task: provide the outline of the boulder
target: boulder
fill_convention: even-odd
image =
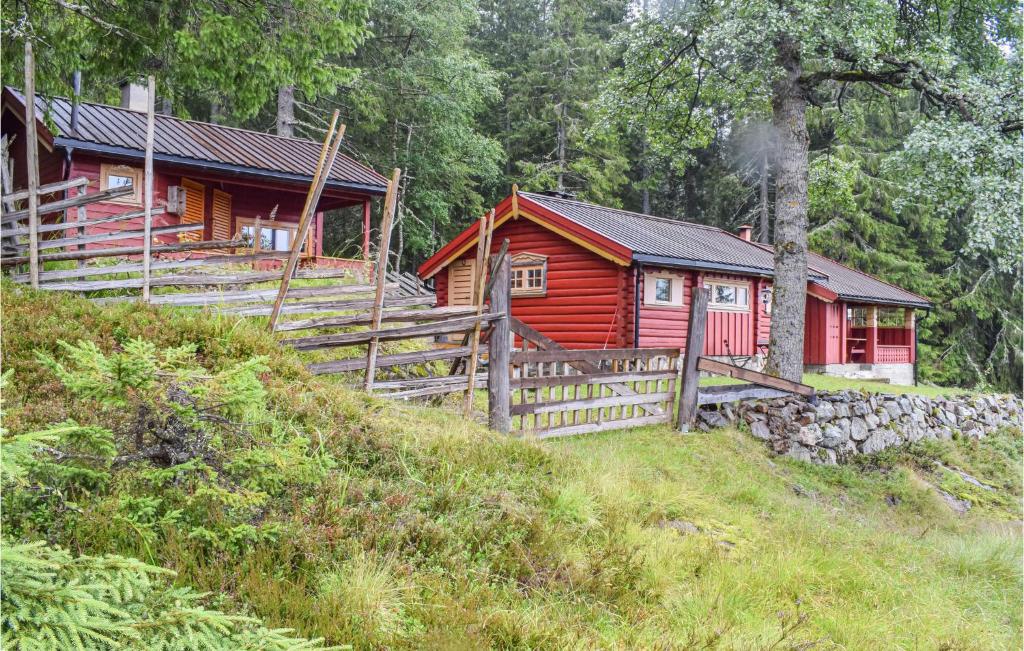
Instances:
[[[815,411],[816,415],[816,421],[820,423],[825,423],[832,419],[836,415],[835,408],[832,403],[824,401],[818,404]]]
[[[885,400],[882,405],[883,408],[891,420],[897,420],[903,413],[897,401],[891,400]]]
[[[861,446],[861,451],[865,454],[873,454],[881,451],[898,443],[899,437],[891,429],[885,428],[875,431]]]
[[[878,415],[871,413],[869,413],[864,416],[864,420],[869,430],[876,429],[881,424],[880,419]]]
[[[867,414],[865,418],[855,417],[852,418],[850,424],[850,438],[858,442],[866,440],[869,435],[869,430],[867,418],[872,417],[872,414]]]
[[[834,449],[839,447],[849,439],[849,434],[843,432],[840,427],[833,425],[826,425],[822,431],[822,435],[819,445],[828,449]]]
[[[816,424],[811,424],[800,428],[797,437],[797,441],[802,444],[808,446],[817,445],[822,439],[822,430],[820,426]]]
[[[751,434],[757,438],[763,440],[769,440],[771,437],[771,431],[767,423],[762,420],[751,422],[750,427]]]
[[[721,412],[701,409],[698,413],[698,418],[710,428],[718,428],[727,427],[730,423]]]

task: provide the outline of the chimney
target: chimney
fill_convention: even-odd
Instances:
[[[120,85],[121,95],[120,107],[136,111],[146,112],[148,107],[148,92],[146,87],[138,83],[124,82]]]
[[[752,227],[753,226],[746,224],[739,226],[737,233],[740,238],[746,241],[751,241]]]

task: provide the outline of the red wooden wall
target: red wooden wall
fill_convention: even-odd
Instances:
[[[627,299],[630,292],[631,276],[628,269],[605,259],[538,225],[525,218],[507,221],[496,229],[493,236],[492,255],[497,253],[504,238],[510,238],[510,254],[525,252],[548,256],[547,291],[544,297],[512,297],[513,315],[566,347],[578,349],[632,346],[632,341],[626,339],[629,307]],[[438,305],[447,305],[447,266],[434,276]],[[463,254],[462,258],[474,258],[475,245]]]
[[[685,347],[692,289],[696,280],[695,271],[651,267],[644,267],[639,283],[641,300],[640,311],[640,328],[639,347]],[[683,281],[683,305],[679,307],[645,305],[643,300],[645,283],[644,274],[651,273],[668,274]]]

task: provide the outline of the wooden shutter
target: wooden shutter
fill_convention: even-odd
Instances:
[[[475,276],[475,260],[464,259],[453,262],[449,267],[448,300],[448,306],[468,306],[473,304],[473,283]]]
[[[212,240],[227,240],[231,239],[232,201],[232,195],[214,188],[213,192],[212,211]]]
[[[186,192],[185,210],[180,222],[187,224],[205,224],[205,186],[197,182],[183,178],[181,183]],[[180,233],[178,238],[183,241],[199,241],[203,239],[203,231]]]

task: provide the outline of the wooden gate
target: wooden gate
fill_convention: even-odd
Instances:
[[[567,350],[526,350],[511,353],[510,405],[509,411],[513,433],[545,438],[672,422],[679,368],[679,348],[652,348],[646,349]]]

